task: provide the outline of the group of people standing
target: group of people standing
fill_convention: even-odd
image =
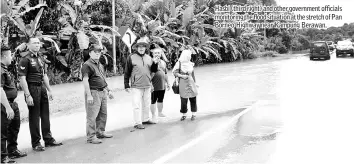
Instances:
[[[163,111],[163,102],[166,90],[170,90],[171,87],[168,79],[166,62],[162,61],[164,52],[161,47],[157,46],[151,48],[147,37],[141,37],[133,47],[133,53],[129,55],[126,61],[124,75],[124,85],[125,91],[132,94],[132,101],[134,124],[134,129],[145,129],[144,124],[154,124],[158,123],[158,117],[166,117]],[[89,49],[90,58],[83,64],[82,68],[83,82],[85,89],[85,102],[87,117],[87,142],[95,144],[102,143],[102,138],[110,138],[114,136],[105,132],[105,127],[107,119],[107,97],[114,98],[109,88],[105,78],[103,66],[99,62],[102,48],[98,45],[92,44]],[[191,104],[192,115],[191,120],[196,120],[197,104],[197,94],[198,96],[196,81],[194,73],[194,64],[191,60],[192,51],[188,50],[183,50],[178,61],[175,65],[172,72],[179,80],[179,88],[181,100],[181,107],[180,112],[183,114],[180,120],[183,121],[186,119],[188,110],[187,105],[189,100]]]
[[[39,52],[41,44],[39,38],[28,38],[25,49],[29,50],[20,60],[18,64],[18,74],[20,78],[20,85],[24,92],[26,102],[29,110],[28,115],[32,147],[34,151],[44,151],[46,147],[64,145],[60,142],[57,142],[53,137],[50,128],[50,123],[49,100],[53,100],[52,92],[46,72],[46,66],[44,62],[45,60]],[[1,163],[16,163],[12,158],[17,158],[27,156],[26,152],[21,152],[17,147],[17,140],[21,124],[19,107],[15,100],[18,94],[17,88],[15,82],[14,75],[8,70],[8,66],[11,65],[13,58],[14,58],[9,47],[1,46]],[[43,138],[45,145],[41,145],[40,141],[43,136]]]
[[[134,128],[139,129],[145,129],[144,124],[154,124],[158,123],[158,117],[165,117],[163,110],[163,102],[166,90],[170,90],[171,87],[168,79],[166,63],[162,59],[163,49],[157,46],[150,50],[149,38],[144,37],[139,39],[133,47],[134,51],[128,57],[125,65],[124,84],[125,91],[132,93],[132,102],[134,121]],[[46,149],[40,144],[41,136],[41,132],[46,147],[63,145],[63,143],[56,141],[53,137],[50,129],[49,108],[49,100],[53,99],[52,92],[46,72],[46,65],[45,60],[39,52],[40,46],[40,41],[36,37],[28,39],[26,46],[28,53],[22,57],[18,65],[18,74],[20,77],[20,85],[24,92],[25,98],[29,112],[29,126],[30,130],[32,147],[34,151],[43,151]],[[89,46],[89,54],[90,58],[81,67],[83,85],[85,89],[86,127],[87,143],[97,144],[102,143],[102,138],[111,138],[114,136],[105,132],[107,117],[107,104],[108,98],[114,99],[112,92],[108,85],[103,65],[99,61],[102,51],[102,47],[96,43]],[[21,152],[17,147],[17,138],[20,128],[20,115],[17,103],[14,101],[17,96],[17,90],[13,75],[8,71],[8,67],[11,63],[13,59],[13,55],[8,47],[1,46],[1,163],[14,163],[13,158],[23,157],[27,155],[25,152]],[[181,54],[179,59],[173,69],[174,76],[178,78],[181,101],[181,107],[180,112],[183,114],[180,120],[184,121],[186,118],[188,99],[190,100],[192,115],[191,120],[196,120],[197,105],[196,98],[198,94],[197,89],[196,80],[194,74],[194,63],[191,62],[191,50],[184,50]],[[151,51],[151,55],[147,54]]]

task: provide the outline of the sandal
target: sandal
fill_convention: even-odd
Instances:
[[[197,118],[195,117],[197,116],[193,115],[192,114],[191,121],[193,121]]]
[[[186,119],[186,116],[182,116],[180,120],[183,121]]]

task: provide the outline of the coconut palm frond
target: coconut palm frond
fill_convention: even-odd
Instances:
[[[196,47],[197,50],[205,54],[207,58],[211,55],[210,54],[209,52],[202,49],[203,48]]]
[[[206,41],[206,45],[207,44],[215,45],[219,47],[224,47],[222,45],[216,42],[212,41]]]
[[[229,46],[231,47],[231,53],[233,56],[234,60],[237,60],[238,56],[242,55],[242,54],[237,48],[236,44],[233,42],[229,42]]]
[[[214,48],[209,46],[203,46],[200,48],[204,49],[204,50],[209,52],[209,53],[214,55],[217,59],[222,60],[221,56],[218,51]]]

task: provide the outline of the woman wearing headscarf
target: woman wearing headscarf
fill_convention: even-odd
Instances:
[[[184,115],[181,117],[181,121],[183,121],[186,119],[188,108],[187,110],[188,99],[189,99],[191,106],[192,115],[191,119],[192,121],[196,119],[197,105],[196,98],[198,94],[195,76],[194,75],[194,63],[190,61],[192,52],[189,50],[183,50],[178,61],[175,65],[172,71],[175,77],[178,77],[179,81],[179,92],[181,100],[181,107],[180,112]]]

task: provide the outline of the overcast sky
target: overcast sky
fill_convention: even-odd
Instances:
[[[343,11],[341,12],[318,12],[318,14],[339,14],[343,16],[343,20],[318,21],[316,22],[322,22],[326,23],[327,26],[334,26],[336,27],[341,26],[345,23],[350,23],[354,22],[354,1],[352,0],[276,0],[278,5],[281,6],[300,6],[307,7],[314,6],[312,7],[329,5],[332,6],[337,6],[337,5],[341,6]],[[301,13],[308,14],[317,14],[317,12],[303,12]]]

